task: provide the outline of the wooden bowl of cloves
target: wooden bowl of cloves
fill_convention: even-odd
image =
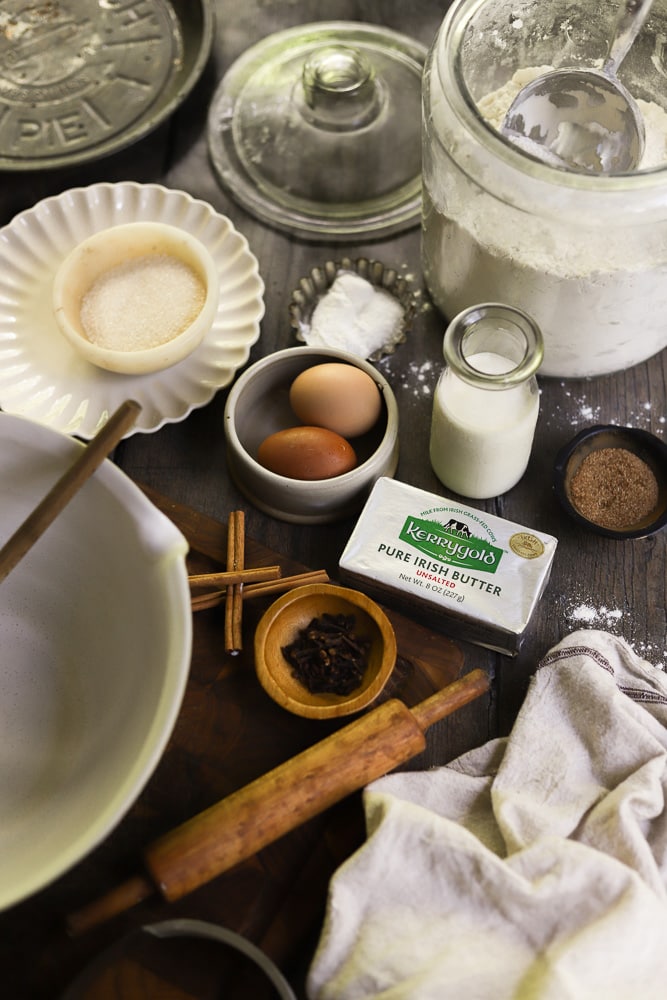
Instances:
[[[397,650],[394,630],[383,610],[372,600],[361,592],[333,584],[312,584],[297,588],[279,597],[265,612],[258,625],[254,640],[255,665],[258,678],[265,691],[283,708],[300,716],[319,719],[340,717],[356,713],[368,707],[377,699],[390,677],[395,665]]]

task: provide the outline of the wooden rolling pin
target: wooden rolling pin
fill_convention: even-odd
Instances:
[[[477,668],[411,709],[398,699],[392,699],[302,752],[155,841],[145,852],[144,859],[147,875],[138,875],[68,918],[69,933],[80,934],[145,899],[158,890],[166,900],[173,902],[226,871],[347,796],[425,750],[425,731],[435,723],[489,690],[489,678],[483,670]]]

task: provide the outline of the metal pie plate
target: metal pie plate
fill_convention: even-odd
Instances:
[[[210,3],[204,0],[154,0],[149,4],[130,3],[120,4],[100,3],[96,0],[49,0],[31,5],[22,0],[4,0],[0,8],[0,170],[21,171],[59,167],[100,158],[136,142],[163,122],[185,98],[201,75],[210,51],[213,32],[213,16]]]

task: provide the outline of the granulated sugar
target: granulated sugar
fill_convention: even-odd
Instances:
[[[93,343],[105,348],[130,351],[144,350],[169,341],[186,329],[201,311],[205,298],[205,287],[193,270],[183,262],[166,254],[150,254],[126,262],[105,272],[96,280],[83,298],[80,311],[82,324],[87,337]]]

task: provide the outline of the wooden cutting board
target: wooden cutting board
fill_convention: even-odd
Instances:
[[[454,641],[415,622],[392,609],[384,608],[396,633],[399,658],[398,666],[382,698],[397,696],[411,706],[462,675],[465,656],[462,647]],[[143,490],[153,503],[169,517],[183,533],[192,548],[188,560],[191,573],[226,568],[227,526],[189,507],[166,498],[144,485]],[[252,656],[252,634],[257,621],[269,605],[272,597],[244,602],[244,649],[241,657],[225,657],[223,650],[223,619],[219,608],[195,614],[195,665],[199,667],[202,661],[214,659],[220,668],[223,660],[228,671],[254,675]],[[280,565],[283,576],[304,571],[307,567],[302,566],[248,538],[245,549],[245,567]],[[316,733],[316,739],[324,735],[322,721],[302,727],[294,717],[278,709],[282,720],[287,719],[292,726]]]
[[[121,943],[143,925],[181,917],[208,921],[236,930],[258,945],[287,973],[311,954],[321,927],[329,879],[340,863],[362,843],[364,834],[360,795],[356,795],[285,836],[249,860],[174,903],[166,903],[158,895],[81,938],[68,941],[60,924],[66,915],[93,901],[139,870],[144,849],[156,839],[350,721],[302,719],[283,710],[266,695],[255,676],[252,654],[253,629],[273,597],[243,601],[244,649],[238,657],[224,653],[224,612],[222,606],[194,613],[192,669],[179,716],[167,749],[142,795],[105,843],[54,885],[12,911],[14,919],[8,929],[17,963],[26,950],[23,972],[30,969],[35,1000],[56,995],[110,946],[115,965],[128,959]],[[382,698],[397,696],[411,707],[471,669],[459,644],[386,608],[397,635],[398,665]],[[226,568],[227,526],[144,487],[145,494],[179,527],[192,547],[188,559],[190,573]],[[248,538],[245,547],[245,566],[280,565],[284,576],[306,569]],[[170,950],[176,968],[161,968],[157,957],[150,973],[178,986],[187,997],[188,962],[179,966]],[[263,995],[256,983],[250,988],[237,968],[232,970],[240,985],[224,994],[231,998]],[[147,971],[129,962],[124,995],[151,996],[128,992],[134,976],[144,977]]]
[[[245,784],[345,724],[348,720],[313,721],[296,717],[273,703],[255,678],[252,654],[252,635],[257,622],[274,597],[244,602],[244,647],[240,656],[230,657],[223,652],[224,615],[221,608],[197,612],[194,617],[194,650],[191,680],[169,749],[169,758],[156,777],[155,785],[173,779],[176,761],[193,774],[188,804],[171,826]],[[292,873],[300,887],[289,886],[302,905],[310,895],[309,905],[303,909],[320,916],[328,879],[336,866],[362,841],[359,803],[330,811],[324,818],[323,832],[315,837],[313,854],[305,865],[304,844],[309,832],[301,829],[262,853],[260,864],[273,878],[285,864],[284,876],[294,862],[297,870]],[[398,664],[382,698],[397,696],[411,707],[465,673],[465,656],[461,645],[414,622],[394,610],[385,608],[397,635]],[[147,495],[182,531],[192,548],[188,559],[192,572],[204,572],[225,567],[227,544],[227,525],[144,488]],[[284,949],[293,949],[296,917],[293,912],[285,925],[279,915],[258,941],[278,962],[285,959]],[[246,566],[280,565],[285,576],[306,569],[247,537],[245,552]],[[208,892],[222,894],[229,879],[224,875]]]

